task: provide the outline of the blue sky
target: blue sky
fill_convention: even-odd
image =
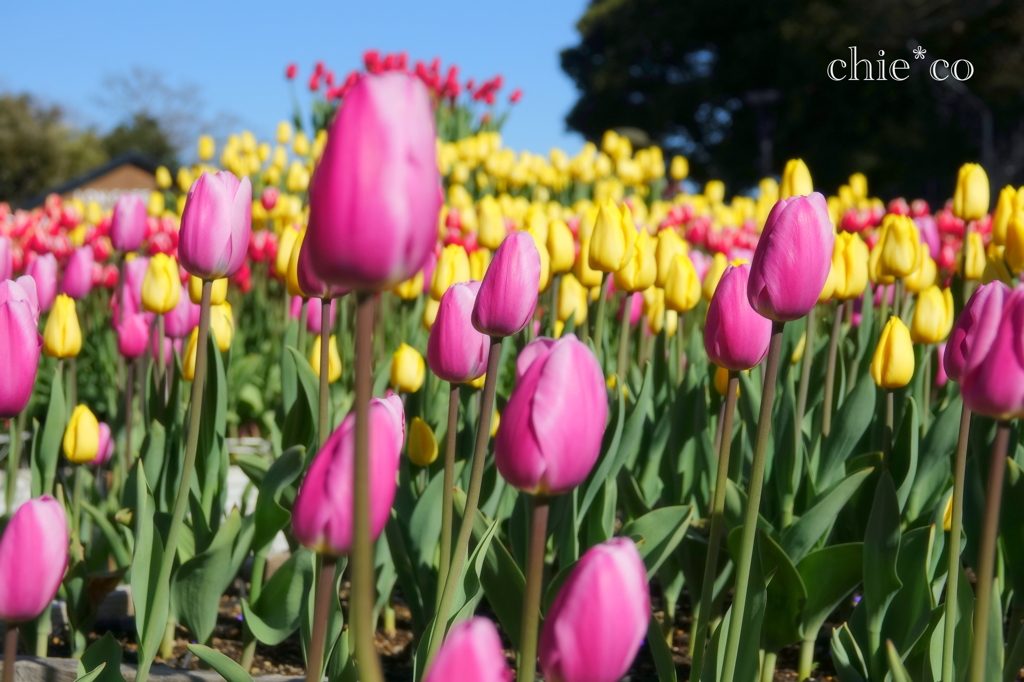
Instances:
[[[69,109],[76,123],[107,130],[117,122],[118,114],[99,102],[105,78],[138,67],[163,74],[171,85],[195,84],[204,103],[198,115],[207,121],[224,112],[264,138],[272,135],[277,121],[290,115],[291,104],[283,74],[286,64],[295,61],[306,75],[320,58],[341,77],[361,63],[363,50],[408,51],[410,60],[441,57],[444,64],[458,63],[462,80],[504,74],[507,94],[517,86],[526,92],[504,128],[505,145],[541,153],[556,145],[575,152],[582,137],[565,131],[564,117],[576,99],[575,87],[559,67],[558,52],[578,40],[574,25],[586,6],[586,0],[522,0],[515,2],[426,1],[252,2],[239,12],[240,3],[185,0],[158,4],[118,1],[95,3],[59,1],[50,3],[9,2],[5,8],[5,33],[0,64],[0,91],[28,92]],[[300,102],[308,100],[304,88],[299,88]]]

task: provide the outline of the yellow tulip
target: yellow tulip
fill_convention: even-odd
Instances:
[[[832,259],[832,267],[835,272],[834,288],[832,293],[832,297],[839,300],[849,300],[859,297],[865,290],[868,280],[868,271],[869,251],[864,241],[855,233],[840,232],[837,236],[835,241]]]
[[[300,156],[307,156],[310,151],[310,145],[309,140],[305,133],[300,130],[295,135],[292,146],[294,153]]]
[[[393,354],[390,375],[390,384],[397,391],[407,393],[414,393],[420,389],[425,380],[425,363],[421,354],[415,348],[403,342]]]
[[[276,255],[274,267],[276,275],[281,279],[285,279],[287,275],[290,256],[299,234],[298,230],[294,229],[290,226],[286,226],[281,232],[278,242],[278,250]]]
[[[716,367],[713,383],[716,391],[719,395],[724,397],[727,393],[729,380],[729,374],[728,370],[722,367]],[[739,385],[737,382],[736,395],[740,396],[740,390]]]
[[[985,171],[979,164],[968,163],[961,166],[958,172],[957,182],[953,199],[953,211],[956,216],[966,221],[979,220],[987,214],[990,201],[990,189],[988,177]]]
[[[412,419],[408,431],[407,455],[412,463],[421,467],[429,466],[437,459],[439,450],[435,436],[431,428],[424,420],[417,416]]]
[[[293,129],[290,122],[282,120],[278,124],[276,130],[276,139],[278,144],[285,145],[290,141],[293,133]]]
[[[866,199],[868,190],[866,176],[862,173],[857,172],[850,176],[848,182],[852,195],[854,199]]]
[[[223,279],[213,280],[211,291],[211,305],[218,305],[224,303],[226,299],[228,284],[228,279],[224,278]],[[197,277],[190,275],[189,279],[188,290],[191,301],[197,305],[201,303],[202,294],[203,280]]]
[[[673,227],[658,231],[656,242],[656,248],[657,276],[655,282],[657,286],[664,288],[668,279],[669,271],[675,256],[681,254],[686,254],[688,250],[687,243],[678,234]]]
[[[471,277],[469,258],[464,247],[458,244],[448,244],[442,251],[435,268],[430,285],[430,296],[438,301],[451,285],[469,281]]]
[[[1005,247],[993,243],[989,246],[986,266],[981,280],[984,285],[998,280],[1012,287],[1013,285],[1013,276],[1007,265],[1005,258]]]
[[[932,344],[939,343],[947,337],[952,327],[954,320],[953,298],[950,289],[941,290],[938,286],[933,285],[918,294],[910,329],[912,342],[917,343]]]
[[[826,302],[832,298],[835,290],[836,280],[842,274],[837,274],[837,269],[834,261],[830,266],[829,272],[821,292],[819,294],[818,303],[822,303]]]
[[[150,194],[147,206],[147,212],[149,215],[159,217],[164,213],[166,207],[165,202],[165,197],[161,192],[153,191]]]
[[[705,299],[710,302],[719,282],[729,263],[724,253],[715,253],[713,257],[712,263],[705,275],[702,286],[702,294]]]
[[[486,273],[491,259],[491,255],[489,250],[485,248],[478,248],[469,254],[470,275],[470,279],[477,281],[481,281]]]
[[[880,267],[882,250],[880,241],[870,252],[868,263],[868,269],[870,281],[875,284],[890,285],[895,282],[895,277],[883,273]]]
[[[214,335],[218,347],[220,351],[225,352],[230,349],[234,332],[234,320],[231,306],[227,301],[219,304],[211,306],[210,315],[210,333]]]
[[[982,237],[977,231],[971,231],[962,247],[962,274],[966,280],[980,280],[983,276],[987,260]],[[1007,261],[1011,260],[1013,251],[1008,239],[1006,251]]]
[[[633,256],[634,246],[637,239],[637,233],[630,210],[625,204],[620,209],[608,200],[600,207],[590,241],[590,247],[588,255],[590,267],[608,274],[622,269]]]
[[[654,285],[658,272],[654,241],[646,230],[641,230],[636,240],[632,253],[622,268],[614,273],[614,281],[616,288],[622,291],[633,292],[641,292]]]
[[[1017,209],[1017,191],[1012,185],[1008,185],[1000,191],[992,219],[991,229],[993,242],[1000,245],[1005,244],[1009,225]]]
[[[298,275],[298,262],[305,236],[307,228],[303,227],[295,238],[292,246],[290,250],[288,264],[285,279],[286,289],[289,296],[300,296],[304,298],[308,298],[307,294],[302,291],[297,279]],[[190,294],[191,292],[191,279],[190,281]],[[192,298],[194,303],[196,298]]]
[[[644,303],[643,308],[649,329],[653,335],[659,334],[664,330],[668,339],[674,335],[677,325],[677,313],[673,311],[666,311],[665,293],[662,289],[653,286],[643,292]]]
[[[422,318],[422,324],[425,330],[429,332],[436,318],[439,308],[439,301],[429,297],[427,297]]]
[[[664,289],[666,306],[669,310],[680,313],[691,310],[699,303],[702,292],[700,280],[691,260],[687,254],[681,253],[674,256],[670,266]]]
[[[567,273],[562,277],[559,287],[557,305],[557,319],[562,322],[567,322],[570,318],[574,319],[574,323],[578,328],[586,320],[588,312],[588,290],[581,285],[576,277],[571,273]]]
[[[89,408],[83,404],[79,404],[74,409],[65,430],[63,438],[63,452],[69,461],[79,464],[89,462],[95,459],[98,453],[100,434],[98,420]]]
[[[328,382],[333,383],[340,379],[342,374],[342,364],[338,348],[336,335],[330,335],[329,339],[328,358]],[[320,375],[322,344],[321,339],[321,335],[316,335],[309,357],[309,361],[311,366],[319,378]]]
[[[811,176],[808,168],[803,160],[798,158],[787,161],[783,172],[779,195],[780,200],[796,196],[805,196],[813,193],[813,185]]]
[[[806,349],[807,334],[805,330],[801,335],[796,347],[791,354],[790,361],[792,365],[798,364],[802,359]]]
[[[725,184],[720,180],[711,180],[706,183],[703,194],[709,204],[720,204],[723,202],[725,194]]]
[[[76,309],[75,300],[66,295],[61,294],[56,297],[48,317],[43,334],[43,353],[49,356],[59,358],[68,358],[77,356],[81,352],[82,342],[82,336]]]
[[[411,278],[401,283],[394,288],[394,293],[404,300],[414,300],[423,292],[424,274],[422,269]]]
[[[492,251],[498,248],[507,234],[507,229],[501,208],[492,195],[486,195],[477,203],[477,216],[479,226],[477,240],[479,245]]]
[[[540,294],[547,291],[551,284],[553,277],[550,262],[550,257],[544,241],[546,237],[532,228],[526,231],[532,238],[537,249],[540,260],[541,269],[538,288]]]
[[[919,231],[913,220],[908,216],[888,214],[883,221],[881,237],[877,246],[880,250],[878,266],[880,274],[900,278],[904,278],[910,275],[920,266],[926,247],[921,243]]]
[[[872,378],[879,387],[887,389],[901,388],[909,383],[914,373],[915,365],[913,346],[909,331],[904,323],[897,317],[891,317],[883,329],[880,339],[872,360],[870,370]]]
[[[952,518],[953,504],[952,506],[953,499],[952,494],[950,494],[945,507],[943,517],[943,531],[950,532],[952,528]]]
[[[1003,257],[1011,270],[1016,274],[1024,270],[1024,212],[1018,212],[1010,222],[1007,231],[1005,238],[1005,246]],[[974,236],[973,231],[970,235]]]
[[[178,265],[175,259],[163,253],[157,253],[150,260],[142,284],[142,304],[145,311],[161,314],[169,312],[177,306],[181,297],[181,284]]]
[[[670,166],[670,177],[675,181],[680,181],[684,179],[688,176],[689,168],[687,159],[682,156],[674,156],[671,161]]]
[[[906,287],[907,291],[918,294],[936,284],[938,276],[937,265],[928,252],[926,247],[920,265],[912,274],[905,278],[904,283]]]
[[[576,259],[575,242],[571,231],[566,223],[560,219],[556,219],[549,222],[546,246],[551,260],[551,271],[555,274],[561,274],[571,271]]]
[[[190,188],[194,178],[188,167],[183,166],[179,168],[176,177],[176,181],[180,191],[187,193]]]
[[[490,438],[494,438],[498,430],[501,420],[501,416],[498,410],[495,408],[492,414],[492,418],[489,433]]]
[[[157,188],[163,190],[169,189],[172,183],[172,178],[168,169],[164,166],[160,166],[156,169],[154,177]]]
[[[600,270],[596,270],[590,266],[589,257],[591,238],[598,214],[598,208],[591,206],[584,210],[578,233],[580,246],[579,255],[576,259],[573,270],[573,274],[583,287],[590,288],[599,287],[604,276]]]

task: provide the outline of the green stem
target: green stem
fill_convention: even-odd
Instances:
[[[816,643],[814,639],[810,639],[801,641],[798,675],[798,682],[802,682],[810,678],[813,671],[814,663],[815,645]]]
[[[305,357],[305,346],[308,309],[308,299],[302,297],[301,302],[297,343],[299,353]]]
[[[166,367],[164,351],[164,318],[162,314],[157,316],[157,365],[155,373],[157,387],[161,395],[164,395],[163,386],[163,379]]]
[[[882,296],[879,320],[880,320],[880,326],[884,327],[890,317],[889,294],[889,285],[880,284],[882,291]]]
[[[68,363],[68,390],[69,414],[77,405],[77,356],[70,356]]]
[[[185,455],[166,543],[156,584],[155,603],[167,599],[179,535],[188,505],[191,480],[194,471],[202,410],[207,363],[207,351],[212,281],[204,280],[203,285],[194,377],[191,393],[191,402]],[[155,652],[140,652],[136,682],[146,682]]]
[[[986,663],[988,646],[989,616],[992,604],[992,594],[998,535],[999,517],[1011,423],[1005,420],[999,420],[989,467],[977,573],[973,639],[969,682],[984,682],[990,678],[986,676]],[[997,678],[1001,671],[992,671],[992,676]]]
[[[532,500],[532,512],[527,564],[526,585],[523,604],[519,663],[517,678],[518,682],[534,682],[536,671],[539,617],[543,577],[544,558],[547,534],[547,527],[550,505],[548,498],[543,495],[535,495]]]
[[[77,544],[78,560],[83,559],[82,548],[86,541],[81,537],[82,525],[81,505],[84,492],[84,487],[82,465],[75,465],[73,474],[72,527],[77,538]]]
[[[822,439],[826,438],[831,430],[835,374],[838,351],[838,345],[841,329],[841,324],[844,310],[847,306],[846,301],[840,301],[834,317],[829,343],[824,390],[824,399],[822,417]]]
[[[806,413],[806,408],[815,339],[816,308],[812,308],[806,317],[806,324],[804,350],[801,362],[801,372],[798,393],[796,418],[795,422],[798,448],[803,443],[801,434],[804,417]],[[797,456],[801,456],[801,452],[797,452]]]
[[[553,277],[550,289],[551,293],[550,298],[550,323],[549,330],[550,336],[554,337],[558,318],[557,312],[560,289],[562,278],[562,274],[553,274]]]
[[[774,678],[777,661],[777,652],[765,651],[760,678],[761,682],[773,682]]]
[[[606,304],[606,291],[609,278],[608,274],[604,273],[602,277],[594,321],[594,330],[593,339],[597,357],[604,373],[603,354],[603,334]]]
[[[625,304],[623,316],[620,325],[620,330],[616,371],[617,381],[617,389],[622,390],[627,384],[627,378],[630,338],[631,317],[630,316],[631,301],[632,293],[626,292],[623,299]]]
[[[927,433],[929,423],[931,396],[931,362],[934,349],[931,344],[926,344],[924,351],[924,358],[922,376],[923,387],[922,388],[922,399],[920,429],[920,433],[922,436]]]
[[[18,629],[16,625],[8,624],[8,629],[5,637],[4,654],[4,665],[3,682],[14,682],[15,665],[18,641]]]
[[[502,338],[498,337],[491,337],[486,378],[482,394],[476,442],[473,456],[470,480],[466,498],[465,509],[452,557],[450,569],[444,580],[443,592],[433,624],[427,660],[427,668],[439,649],[448,625],[448,618],[458,585],[460,581],[478,506],[484,471],[501,349]]]
[[[954,680],[953,662],[955,629],[957,616],[957,592],[961,561],[960,556],[960,541],[962,525],[964,487],[967,449],[971,417],[971,410],[964,404],[962,408],[960,427],[955,458],[953,495],[952,493],[947,577],[944,631],[943,641],[942,680]]]
[[[373,611],[375,602],[374,549],[370,529],[369,468],[369,404],[372,393],[372,367],[374,312],[377,294],[360,292],[357,297],[355,360],[355,446],[353,491],[353,540],[350,558],[352,581],[350,623],[355,641],[355,655],[362,682],[383,682],[381,664],[375,648]],[[307,682],[311,682],[307,672]]]
[[[321,316],[319,374],[319,421],[318,428],[319,444],[318,449],[322,449],[330,433],[329,357],[330,343],[330,311],[331,299],[326,297],[321,300]]]
[[[883,467],[888,468],[889,465],[888,460],[892,450],[893,435],[894,429],[894,394],[892,390],[886,390],[885,426],[883,436],[882,452],[883,456]]]
[[[707,636],[707,628],[709,623],[718,563],[721,539],[724,522],[725,499],[728,479],[732,429],[738,384],[738,372],[729,370],[729,379],[723,414],[721,418],[721,439],[712,507],[711,520],[700,600],[695,606],[694,619],[696,623],[695,638],[690,642],[691,668],[691,680],[699,680],[702,672]]]
[[[336,565],[336,557],[321,554],[317,556],[320,569],[317,573],[315,602],[309,652],[306,663],[305,682],[321,682],[322,678],[327,624],[331,610],[332,600],[337,597],[333,594]]]
[[[249,594],[249,604],[252,605],[256,603],[261,593],[265,573],[267,550],[263,549],[254,555]],[[247,622],[244,622],[244,637],[245,643],[241,660],[241,666],[246,672],[250,672],[254,658],[257,641],[250,629]]]
[[[767,448],[769,439],[784,322],[774,321],[764,380],[747,501],[742,529],[741,544],[735,584],[735,596],[729,625],[722,680],[734,680],[746,604],[746,600],[757,528],[758,515],[765,473]]]
[[[19,418],[15,416],[8,420],[10,438],[7,457],[7,466],[5,492],[5,509],[8,516],[13,512],[15,498],[17,490],[17,480],[20,462],[20,431],[18,425]]]
[[[903,280],[900,278],[896,278],[894,285],[894,295],[892,307],[892,316],[899,318],[901,313],[901,307],[903,295]]]
[[[450,386],[448,415],[444,462],[443,481],[442,518],[440,548],[439,583],[446,579],[450,569],[451,559],[455,452],[456,447],[460,390],[460,385],[452,382]],[[437,606],[439,605],[442,590],[438,589],[436,597]]]

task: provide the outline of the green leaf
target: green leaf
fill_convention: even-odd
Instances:
[[[677,678],[674,660],[670,649],[661,630],[659,621],[652,615],[648,626],[647,637],[647,642],[653,657],[659,682],[676,682]]]
[[[801,639],[808,640],[815,639],[826,620],[862,581],[863,543],[858,542],[829,546],[811,553],[798,562],[797,569],[807,589],[807,601],[804,607],[801,620]]]
[[[287,415],[293,406],[298,394],[298,383],[295,357],[286,350],[290,347],[297,347],[299,334],[298,321],[289,319],[282,342],[280,362],[281,372],[281,383],[283,414]]]
[[[874,468],[865,468],[850,474],[824,495],[792,525],[782,531],[780,544],[790,558],[798,564],[831,529],[841,511],[867,478],[873,473]]]
[[[282,446],[289,447],[295,445],[306,445],[308,457],[315,454],[316,437],[318,432],[319,412],[319,379],[307,360],[300,355],[298,351],[291,347],[286,347],[295,365],[298,384],[298,395],[286,417],[282,433]]]
[[[107,666],[107,663],[100,663],[100,665],[87,674],[83,674],[76,678],[75,682],[93,682],[97,680]]]
[[[615,415],[611,418],[615,425],[613,430],[606,428],[606,433],[612,433],[611,440],[602,453],[597,465],[583,485],[584,492],[579,507],[577,518],[582,520],[598,492],[608,478],[613,477],[617,472],[612,472],[620,445],[625,422],[625,404],[622,392],[614,392],[617,397]]]
[[[848,624],[844,623],[841,627],[832,629],[831,648],[833,661],[839,678],[843,682],[867,682],[869,677],[864,656],[853,635]]]
[[[82,499],[81,504],[82,508],[89,516],[100,530],[111,549],[118,567],[126,570],[131,565],[131,555],[122,537],[110,522],[105,513]]]
[[[833,430],[822,445],[820,470],[815,478],[816,489],[826,489],[836,482],[844,473],[846,461],[851,454],[870,424],[875,411],[876,389],[873,382],[859,381],[853,391],[845,400],[833,420]]]
[[[909,674],[904,666],[899,654],[891,640],[886,640],[886,653],[893,682],[912,682]]]
[[[274,573],[262,588],[259,598],[252,604],[244,600],[240,603],[246,623],[258,641],[270,646],[280,644],[299,628],[304,600],[313,588],[313,554],[307,549],[299,547]]]
[[[900,653],[906,655],[927,629],[932,611],[935,605],[932,601],[931,586],[930,557],[934,554],[935,526],[931,525],[908,530],[900,539],[900,550],[896,567],[902,587],[895,596],[888,609],[884,624],[884,636],[892,641]]]
[[[254,512],[255,520],[255,532],[252,543],[254,552],[259,553],[268,549],[278,532],[286,528],[291,518],[290,512],[281,505],[279,501],[284,490],[297,480],[302,473],[305,462],[305,452],[303,446],[295,446],[285,451],[268,469],[261,482]]]
[[[99,682],[125,682],[121,672],[122,648],[117,639],[108,631],[99,639],[87,648],[78,664],[79,681],[89,676],[90,681]]]
[[[771,577],[766,589],[766,612],[771,615],[762,625],[761,640],[764,650],[777,653],[783,647],[800,641],[801,618],[808,598],[808,593],[800,574],[782,548],[769,536],[759,529],[758,534],[758,544],[763,573]]]
[[[899,505],[891,474],[886,470],[881,476],[876,489],[874,501],[868,521],[864,544],[864,593],[863,600],[866,611],[868,632],[874,634],[880,650],[868,652],[872,670],[872,677],[880,676],[881,659],[885,654],[880,651],[881,645],[880,635],[887,608],[902,585],[896,570],[901,538]]]
[[[226,419],[228,390],[224,362],[214,335],[208,335],[207,369],[195,464],[195,474],[192,487],[201,501],[203,513],[209,527],[216,528],[220,513],[214,518],[215,500],[226,482],[227,470],[222,465],[226,457]]]
[[[658,569],[668,556],[672,554],[684,537],[692,519],[693,506],[670,506],[654,510],[629,523],[622,528],[621,535],[633,539],[644,561],[649,579],[656,574]]]
[[[140,656],[155,656],[167,623],[169,608],[169,592],[166,585],[161,585],[158,577],[165,549],[154,522],[154,501],[147,482],[142,463],[138,459],[129,476],[128,487],[134,487],[136,496],[136,507],[133,513],[135,528],[135,543],[131,574],[131,583]]]
[[[166,430],[163,424],[153,419],[150,424],[142,443],[140,451],[140,459],[144,468],[146,480],[156,487],[161,478],[165,463],[166,455]]]
[[[31,464],[32,472],[32,496],[37,497],[43,494],[53,494],[55,476],[64,433],[68,418],[68,410],[65,402],[63,384],[59,367],[54,371],[45,421],[42,431],[34,434]]]
[[[217,532],[209,547],[183,564],[174,576],[172,588],[172,599],[175,606],[174,612],[192,632],[197,641],[203,642],[208,641],[216,625],[221,596],[234,578],[234,573],[230,572],[234,542],[241,528],[241,518],[236,508],[228,517]]]
[[[939,500],[948,484],[951,467],[950,462],[950,455],[955,448],[959,432],[959,415],[963,407],[961,398],[957,395],[935,418],[920,446],[917,471],[904,511],[905,519],[911,523],[932,508]]]
[[[652,364],[648,362],[645,369],[643,384],[634,404],[633,409],[626,421],[622,439],[610,475],[616,475],[620,469],[624,465],[631,469],[639,452],[646,426],[652,407],[654,387]]]
[[[393,509],[390,517],[385,527],[385,531],[395,567],[398,583],[410,611],[414,632],[422,632],[426,626],[428,620],[420,587],[413,564],[408,551],[396,510]]]
[[[187,645],[192,653],[222,676],[228,682],[253,682],[251,676],[237,663],[227,656],[213,649],[203,645],[191,643]]]
[[[1016,504],[1003,504],[1001,509],[1000,532],[1006,559],[1005,565],[1009,586],[1013,588],[1013,604],[1016,609],[1024,606],[1024,515]],[[1003,500],[1024,500],[1024,469],[1012,459],[1007,459],[1003,495]]]
[[[913,398],[908,396],[906,400],[906,407],[900,428],[894,440],[889,468],[892,473],[894,483],[897,487],[897,497],[901,512],[905,506],[913,486],[918,466],[919,436],[920,429],[917,404]]]

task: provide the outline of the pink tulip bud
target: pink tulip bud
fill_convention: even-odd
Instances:
[[[123,194],[116,202],[111,220],[110,235],[111,242],[114,248],[122,252],[132,252],[138,250],[141,245],[146,232],[147,216],[147,209],[146,204],[142,198],[135,194]]]
[[[94,261],[92,246],[86,245],[75,249],[67,262],[61,284],[61,292],[75,299],[84,299],[92,289],[93,281],[93,269]]]
[[[0,281],[4,281],[10,279],[13,272],[13,254],[12,243],[9,237],[5,236],[0,236]]]
[[[38,315],[29,300],[18,300],[14,298],[2,299],[4,295],[25,295],[16,282],[6,281],[4,290],[0,290],[0,378],[0,418],[7,419],[15,417],[25,409],[31,397],[37,371],[42,343],[42,338],[38,331]]]
[[[261,196],[261,202],[265,210],[270,211],[275,207],[279,199],[280,191],[276,186],[268,186],[263,189]]]
[[[52,252],[38,256],[26,269],[25,274],[31,277],[35,282],[38,304],[42,312],[50,311],[57,294],[57,261]]]
[[[300,319],[302,306],[305,300],[300,296],[292,296],[290,300],[289,313],[290,318],[296,320]],[[308,317],[308,310],[307,315]]]
[[[938,344],[937,343],[936,351],[938,360],[935,381],[935,386],[938,388],[945,386],[949,379],[944,367],[944,356],[947,343],[943,342]]]
[[[719,367],[737,371],[750,369],[760,363],[767,356],[773,323],[753,309],[747,296],[751,265],[743,264],[738,266],[729,266],[723,274],[709,305],[704,328],[704,344],[709,357]]]
[[[377,76],[369,75],[359,79],[349,91],[330,128],[327,144],[311,182],[309,225],[305,243],[310,244],[313,269],[323,282],[366,291],[389,289],[417,274],[435,244],[437,219],[442,199],[436,155],[436,139],[433,107],[423,82],[402,72],[390,72]]]
[[[493,623],[488,619],[481,617],[475,617],[453,626],[422,681],[423,682],[510,682],[513,676],[505,657],[500,637]]]
[[[22,504],[11,518],[0,537],[0,619],[11,625],[29,621],[37,617],[52,602],[66,570],[68,557],[68,529],[63,509],[60,503],[48,494]]]
[[[145,353],[149,330],[149,323],[147,317],[144,313],[132,313],[125,316],[115,327],[117,334],[119,352],[126,358],[131,359],[139,357]]]
[[[815,306],[829,274],[834,241],[834,233],[825,199],[818,191],[806,196],[798,196],[778,201],[768,216],[752,261],[748,287],[748,296],[752,307],[765,317],[777,321],[789,321],[802,318]]]
[[[292,531],[298,541],[320,553],[338,556],[349,553],[352,537],[352,482],[354,462],[354,413],[350,413],[328,439],[312,463],[302,483],[292,511]],[[372,538],[376,539],[382,531],[389,517],[396,490],[396,480],[404,436],[404,411],[400,398],[392,395],[384,399],[372,399],[369,407],[370,521]]]
[[[997,419],[1018,419],[1024,416],[1024,317],[1024,285],[1019,285],[1006,295],[999,315],[992,299],[987,301],[967,358],[966,372],[961,380],[964,403],[974,412]],[[949,345],[953,346],[952,336]]]
[[[209,280],[230,277],[241,268],[247,253],[251,230],[252,189],[248,176],[240,180],[229,171],[221,171],[215,174],[205,172],[193,182],[187,196],[179,233],[178,252],[179,261],[186,271],[197,277]]]
[[[7,280],[0,283],[0,304],[9,300],[25,302],[28,305],[35,323],[38,324],[40,313],[36,291],[35,281],[31,276],[24,275],[15,280]]]
[[[446,381],[453,383],[464,383],[478,378],[486,372],[490,337],[477,331],[472,324],[471,318],[477,295],[481,285],[478,281],[471,281],[450,286],[442,296],[434,322],[430,330],[427,349],[427,362],[434,374]]]
[[[511,336],[524,329],[533,317],[537,303],[541,271],[541,259],[532,236],[525,232],[517,232],[506,237],[496,251],[478,291],[472,317],[473,326],[482,333],[500,337]]]
[[[310,333],[317,334],[321,334],[322,314],[322,299],[311,299],[308,305],[307,318],[307,328]],[[330,299],[330,305],[328,325],[329,329],[334,329],[337,311],[337,299]]]
[[[630,326],[635,326],[641,319],[643,312],[643,296],[641,292],[636,292],[622,299],[620,303],[617,318],[621,324],[624,316],[626,302],[627,298],[630,306],[629,321]]]
[[[945,373],[949,379],[959,383],[963,381],[968,369],[968,363],[973,354],[973,347],[980,343],[986,348],[991,344],[1001,319],[1005,300],[1011,291],[1006,285],[997,280],[977,288],[956,320],[949,334],[942,360]]]
[[[540,665],[547,679],[562,682],[616,682],[624,676],[633,662],[647,632],[651,609],[645,566],[633,541],[627,538],[615,538],[607,542],[594,546],[582,556],[562,586],[545,619],[539,642]]]
[[[159,357],[160,346],[158,343],[158,335],[155,328],[151,326],[152,332],[148,337],[149,349],[154,365]],[[165,335],[163,338],[163,357],[165,364],[171,365],[173,362],[173,349],[172,340]]]
[[[99,443],[96,457],[88,463],[90,466],[97,467],[107,463],[111,459],[114,449],[114,443],[109,425],[104,422],[99,422]]]
[[[516,488],[534,494],[556,495],[569,491],[581,483],[590,472],[599,455],[607,414],[607,395],[603,373],[591,350],[570,333],[558,340],[542,338],[526,345],[517,361],[517,381],[502,416],[495,443],[495,463],[501,475]]]
[[[308,241],[308,230],[307,237],[304,241],[298,256],[296,271],[297,282],[302,292],[308,298],[333,298],[343,296],[350,290],[343,286],[331,286],[319,278],[313,270],[311,249],[307,247]],[[319,333],[319,326],[315,331]]]
[[[173,339],[187,338],[198,324],[200,315],[200,306],[193,303],[187,292],[182,292],[178,303],[174,309],[164,315],[164,327],[165,335]]]

